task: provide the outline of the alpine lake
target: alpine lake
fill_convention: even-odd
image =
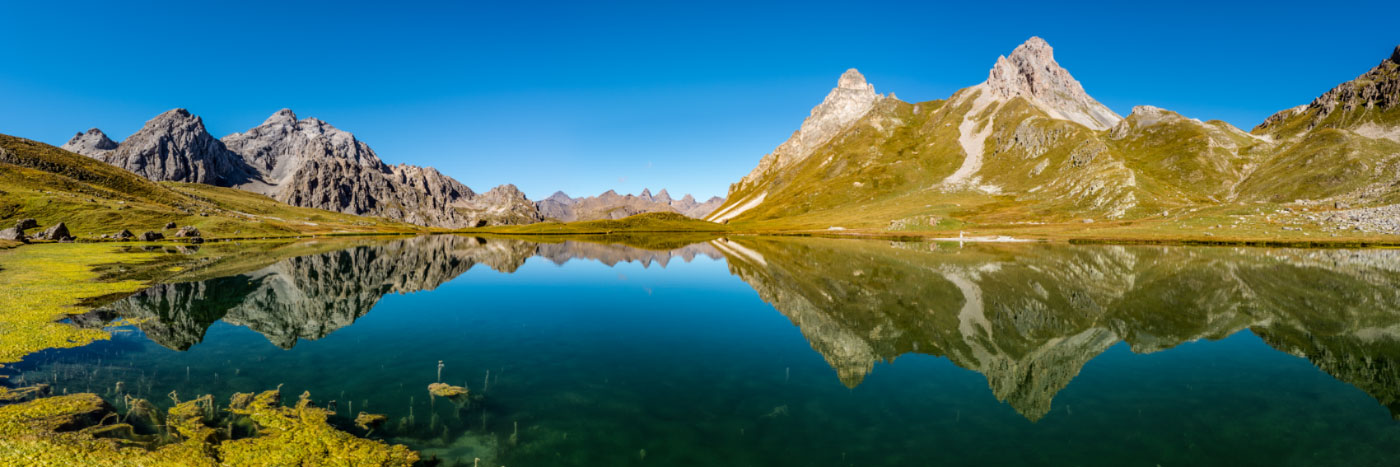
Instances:
[[[278,259],[250,270],[229,269],[192,281],[159,284],[71,319],[73,325],[108,328],[114,337],[77,348],[45,350],[1,369],[13,383],[49,383],[54,393],[94,392],[118,408],[129,395],[169,408],[171,394],[227,401],[232,394],[280,388],[286,398],[308,391],[316,405],[337,411],[331,422],[349,433],[406,445],[441,466],[690,465],[858,466],[977,465],[1179,466],[1184,465],[1396,465],[1400,449],[1400,250],[1280,249],[1249,247],[1108,246],[1037,243],[951,243],[757,236],[689,239],[507,238],[436,235],[358,241],[343,248]],[[388,420],[370,432],[354,426],[357,412],[384,414]],[[462,386],[469,394],[438,398],[427,389],[433,382]]]

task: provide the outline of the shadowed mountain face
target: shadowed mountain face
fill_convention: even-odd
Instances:
[[[516,240],[439,235],[419,237],[282,260],[260,269],[202,281],[158,285],[114,303],[95,313],[104,317],[120,316],[133,322],[153,341],[174,350],[185,350],[202,341],[207,329],[219,320],[259,332],[280,348],[290,349],[301,339],[316,340],[352,323],[373,308],[384,295],[432,290],[480,264],[503,273],[512,273],[530,257],[541,256],[560,265],[572,259],[596,260],[610,265],[631,261],[665,264],[677,256],[687,262],[702,254],[717,259],[723,256],[707,244],[698,244],[670,251],[655,251],[624,246],[573,242],[539,244]]]
[[[844,240],[747,238],[713,242],[728,258],[731,271],[750,284],[762,298],[792,320],[848,387],[856,387],[875,365],[910,352],[946,357],[958,365],[984,374],[993,393],[1032,421],[1049,412],[1053,397],[1070,383],[1088,361],[1120,341],[1139,353],[1155,352],[1198,339],[1218,339],[1248,328],[1278,350],[1306,358],[1334,377],[1365,390],[1397,415],[1400,411],[1400,334],[1400,255],[1389,251],[1335,251],[1136,247],[966,246],[908,243],[853,242]]]

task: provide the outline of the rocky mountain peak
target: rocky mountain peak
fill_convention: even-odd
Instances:
[[[650,201],[654,200],[653,196],[649,189],[650,188],[644,188],[639,197],[645,200]]]
[[[160,181],[176,181],[228,186],[246,182],[253,174],[240,158],[207,132],[200,117],[193,115],[185,109],[177,108],[162,113],[151,119],[137,132],[113,149],[99,154],[86,154],[105,162],[126,169],[151,180]]]
[[[60,148],[75,153],[91,157],[95,157],[108,152],[117,148],[118,144],[110,139],[100,130],[96,128],[92,128],[85,132],[78,133]]]
[[[819,147],[850,127],[871,110],[881,97],[860,72],[853,68],[843,73],[838,80],[837,87],[831,90],[823,101],[812,110],[801,126],[791,137],[772,152],[761,159],[759,165],[737,185],[743,187],[757,182],[769,171],[782,169],[803,160]]]
[[[1389,60],[1393,63],[1400,64],[1400,45],[1397,45],[1393,51],[1391,56]]]
[[[983,86],[999,100],[1008,100],[1018,97],[1024,98],[1052,117],[1076,122],[1096,130],[1105,130],[1120,121],[1121,117],[1088,95],[1080,83],[1055,61],[1052,47],[1042,39],[1034,36],[1012,51],[1011,55],[998,58]]]
[[[261,126],[281,125],[294,124],[298,120],[296,115],[290,108],[283,108],[267,118]]]
[[[673,200],[667,190],[663,188],[655,195],[654,200],[661,203],[671,203]]]
[[[840,77],[838,81],[838,88],[859,91],[868,90],[873,93],[873,85],[867,83],[865,77],[856,68],[851,68],[844,72]]]

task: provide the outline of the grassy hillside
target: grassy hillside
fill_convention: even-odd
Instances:
[[[202,185],[152,182],[122,169],[42,143],[0,134],[0,226],[22,218],[36,218],[42,228],[63,221],[76,238],[91,238],[125,229],[138,233],[148,230],[160,231],[167,222],[198,227],[205,237],[226,238],[346,233],[397,232],[419,231],[423,228],[384,219],[363,217],[315,209],[288,206],[264,196],[239,190]]]

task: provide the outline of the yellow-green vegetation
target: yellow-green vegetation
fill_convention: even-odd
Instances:
[[[639,214],[621,219],[615,219],[564,223],[556,222],[546,222],[522,225],[498,226],[465,229],[457,232],[466,233],[488,233],[522,235],[600,235],[630,233],[697,232],[723,232],[729,229],[724,225],[691,218],[680,214],[655,212]]]
[[[232,408],[234,414],[248,416],[259,428],[259,436],[221,443],[218,447],[219,460],[227,465],[300,465],[304,466],[365,465],[408,466],[419,460],[418,454],[402,445],[389,446],[381,442],[359,438],[335,429],[326,422],[332,411],[312,406],[308,394],[304,394],[294,407],[283,407],[278,403],[279,395],[277,391],[268,391],[257,395],[245,408]]]
[[[131,430],[100,397],[88,393],[41,398],[18,404],[0,406],[0,463],[7,465],[44,465],[67,466],[113,465],[170,466],[263,465],[337,466],[355,465],[409,466],[418,461],[418,455],[407,447],[354,437],[329,425],[326,421],[333,412],[312,406],[306,393],[294,407],[282,407],[277,390],[256,394],[235,394],[227,416],[249,421],[258,431],[253,437],[229,439],[230,433],[208,426],[218,412],[210,395],[179,403],[167,411],[165,422],[172,434],[162,442],[146,441],[140,436],[108,436]]]
[[[442,383],[433,383],[428,386],[428,390],[430,394],[437,397],[452,398],[460,397],[468,395],[468,390],[463,387],[450,385],[446,383]]]
[[[105,331],[81,328],[57,322],[67,315],[85,312],[85,308],[77,306],[84,300],[97,297],[135,292],[145,287],[145,282],[131,280],[98,282],[99,273],[92,269],[97,265],[107,263],[138,263],[155,259],[162,254],[155,252],[122,252],[120,247],[108,244],[57,244],[53,245],[39,245],[0,251],[0,337],[0,364],[18,361],[26,355],[43,349],[77,347],[108,336]]]
[[[149,230],[158,232],[169,222],[197,227],[206,238],[241,238],[345,233],[418,232],[424,228],[385,219],[365,217],[287,205],[262,195],[234,189],[195,184],[153,182],[122,169],[42,143],[0,134],[0,223],[22,218],[36,218],[43,228],[63,221],[77,239],[92,238],[126,229],[136,233]]]

